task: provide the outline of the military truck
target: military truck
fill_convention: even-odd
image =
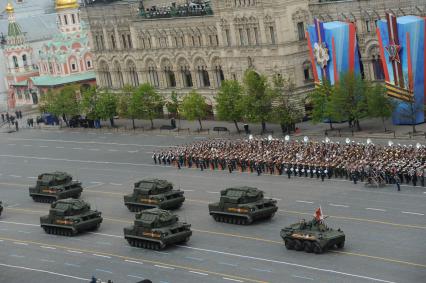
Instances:
[[[280,234],[284,241],[285,247],[289,250],[304,251],[309,253],[313,252],[317,254],[320,254],[335,247],[341,250],[344,246],[345,240],[345,235],[343,231],[339,229],[335,230],[326,226],[323,220],[312,218],[314,219],[308,222],[303,220],[282,229]]]
[[[262,191],[252,187],[235,187],[233,188],[228,188],[221,191],[221,196],[219,202],[209,204],[209,212],[216,221],[244,225],[251,224],[253,221],[268,218],[272,218],[278,209],[276,200],[270,199],[265,199]]]
[[[188,242],[192,234],[191,225],[184,222],[179,222],[178,216],[173,214],[169,211],[156,208],[149,209],[136,213],[136,218],[133,226],[124,228],[124,236],[130,245],[136,247],[156,250],[163,249],[167,246],[178,243],[184,243]]]
[[[37,202],[51,203],[59,199],[72,198],[79,198],[83,189],[81,182],[72,180],[72,176],[64,172],[54,172],[52,173],[44,173],[39,175],[35,186],[29,188],[29,193],[33,200]]]
[[[81,232],[98,229],[103,219],[100,212],[96,210],[91,210],[90,204],[82,200],[69,198],[67,199],[62,199],[52,203],[49,211],[49,215],[41,216],[40,219],[41,227],[44,229],[46,233],[51,234],[67,236],[73,236]]]
[[[128,195],[124,195],[124,202],[130,211],[135,212],[141,211],[145,209],[155,208],[166,209],[176,209],[181,207],[185,199],[183,191],[173,189],[173,184],[165,180],[153,179],[145,179],[135,183],[133,193]]]
[[[2,201],[0,201],[0,216],[1,216],[3,209]]]

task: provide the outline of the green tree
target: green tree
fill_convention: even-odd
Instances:
[[[175,118],[177,118],[178,115],[179,105],[180,104],[177,93],[174,90],[171,94],[170,101],[169,100],[166,104],[167,111]]]
[[[216,108],[218,119],[228,121],[233,121],[239,134],[240,130],[238,126],[238,122],[243,118],[242,104],[243,96],[242,97],[243,89],[239,82],[235,80],[226,80],[222,82],[220,90],[215,98],[217,102]]]
[[[80,103],[80,112],[84,114],[85,114],[88,119],[95,120],[100,118],[98,113],[97,112],[97,101],[99,97],[98,93],[98,89],[94,86],[93,86],[83,91],[82,96]]]
[[[121,94],[119,96],[117,104],[117,112],[120,117],[130,119],[132,120],[132,126],[134,130],[135,128],[135,116],[134,114],[131,110],[132,96],[134,95],[136,88],[130,85],[125,85],[122,90]]]
[[[79,110],[77,97],[76,92],[76,87],[71,85],[70,86],[66,86],[56,93],[54,92],[50,92],[46,94],[46,98],[44,99],[42,109],[58,117],[62,117],[68,126],[68,121],[69,117],[79,114]]]
[[[350,72],[343,75],[334,87],[335,89],[334,93],[331,97],[331,116],[339,121],[346,119],[353,122],[358,131],[361,130],[360,123],[360,119],[368,117],[367,99],[370,86],[369,82],[362,79],[361,77]]]
[[[273,89],[276,98],[272,112],[273,120],[280,123],[283,132],[293,130],[295,129],[295,124],[300,121],[303,117],[302,113],[297,106],[295,102],[291,101],[291,97],[293,96],[295,89],[295,85],[293,81],[289,78],[285,78],[277,75],[273,77],[273,81],[274,85]]]
[[[385,120],[391,117],[396,105],[395,104],[392,98],[388,97],[386,93],[386,89],[383,85],[377,84],[370,88],[367,98],[368,112],[370,117],[374,117],[381,118],[382,122],[385,132],[386,132]]]
[[[136,89],[134,98],[132,99],[135,104],[133,105],[132,109],[137,115],[142,114],[142,117],[150,120],[151,124],[151,129],[155,128],[154,127],[153,119],[159,116],[159,111],[163,106],[164,103],[163,98],[155,89],[154,87],[147,83],[141,85]],[[142,109],[137,109],[138,106]]]
[[[417,103],[416,104],[414,100],[410,101],[401,101],[400,104],[401,102],[399,109],[399,116],[404,120],[409,122],[412,126],[412,132],[413,134],[417,133],[416,126],[417,115],[422,112],[425,111],[425,107],[423,104]]]
[[[322,83],[316,86],[314,91],[308,95],[313,108],[312,111],[312,121],[314,124],[326,121],[329,121],[330,129],[334,129],[332,123],[335,117],[332,117],[331,104],[330,100],[333,96],[334,91],[334,87],[330,83],[329,81],[325,80]]]
[[[110,121],[111,127],[114,127],[114,116],[117,115],[117,108],[118,100],[116,95],[107,91],[101,93],[99,93],[99,96],[97,100],[96,107],[96,111],[95,111],[98,115],[100,119],[106,120],[109,119]]]
[[[185,118],[191,121],[196,120],[198,120],[200,126],[200,130],[202,130],[202,124],[201,120],[205,118],[207,115],[207,105],[203,96],[198,93],[194,90],[189,93],[184,97],[180,106],[180,111]]]

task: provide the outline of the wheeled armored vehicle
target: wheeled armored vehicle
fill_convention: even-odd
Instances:
[[[130,211],[135,212],[141,211],[145,209],[155,208],[166,209],[176,209],[181,207],[185,199],[183,191],[173,189],[173,184],[165,180],[153,179],[145,179],[135,183],[133,193],[128,195],[124,195],[124,202]]]
[[[96,210],[91,210],[90,204],[82,200],[69,198],[59,200],[51,204],[51,207],[49,211],[49,215],[39,217],[41,226],[45,231],[46,233],[51,234],[67,236],[73,236],[79,233],[86,231],[94,230],[98,229],[103,219],[100,212]]]
[[[345,235],[343,231],[339,229],[335,230],[326,226],[323,220],[319,220],[314,217],[312,221],[306,222],[303,220],[282,229],[280,234],[284,241],[285,247],[289,250],[304,251],[309,253],[313,252],[317,254],[321,254],[329,249],[336,248],[341,249],[344,247],[345,239]]]
[[[168,211],[156,208],[149,209],[136,213],[136,218],[133,226],[124,228],[124,236],[125,238],[131,246],[156,250],[163,249],[167,246],[178,243],[184,243],[188,242],[192,234],[191,225],[184,222],[180,222],[177,215],[175,215]]]
[[[262,191],[256,188],[250,187],[237,187],[233,188],[228,188],[221,191],[221,196],[219,202],[209,204],[209,212],[216,221],[237,224],[250,224],[256,220],[268,218],[272,218],[278,209],[277,204],[276,206],[277,201],[272,199],[265,199]]]
[[[71,175],[67,173],[63,172],[55,172],[51,173],[44,173],[39,175],[35,186],[29,188],[29,194],[33,199],[34,201],[39,202],[51,203],[55,201],[60,199],[71,198],[79,198],[83,190],[81,182],[73,180]]]

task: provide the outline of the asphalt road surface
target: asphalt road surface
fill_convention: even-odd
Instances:
[[[190,142],[204,137],[178,137],[163,135],[137,135],[76,131],[50,131],[29,130],[11,134],[0,134],[0,198],[6,206],[0,219],[0,282],[10,283],[35,282],[88,282],[92,275],[105,281],[111,279],[115,283],[136,282],[146,278],[158,283],[223,282],[382,282],[415,283],[426,282],[426,188],[403,186],[400,193],[393,186],[377,189],[366,188],[361,184],[355,185],[344,180],[320,180],[301,177],[288,180],[286,176],[256,176],[252,174],[222,171],[183,169],[154,165],[151,158],[152,152],[165,149],[169,146]],[[173,182],[176,187],[185,191],[186,200],[182,208],[176,211],[182,220],[192,224],[193,236],[188,243],[157,252],[130,247],[123,237],[123,228],[133,223],[134,215],[123,205],[123,195],[132,191],[133,182],[146,177],[164,178]],[[63,170],[82,181],[85,188],[81,197],[103,213],[104,221],[98,231],[68,238],[46,234],[39,226],[39,217],[48,213],[49,204],[35,203],[28,195],[28,187],[41,172]],[[216,222],[209,216],[207,204],[218,199],[220,190],[235,185],[255,186],[265,191],[265,195],[278,200],[279,212],[270,220],[247,226],[240,226]],[[282,228],[303,218],[310,220],[315,209],[320,206],[328,217],[327,225],[343,229],[346,234],[345,249],[318,255],[286,250],[279,234]]]

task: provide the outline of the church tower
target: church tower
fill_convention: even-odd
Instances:
[[[79,7],[78,0],[56,0],[56,9],[58,17],[58,26],[61,32],[64,34],[79,32],[81,31],[81,26],[79,12]]]
[[[3,51],[6,62],[6,85],[8,89],[8,105],[9,109],[15,108],[16,104],[20,105],[38,103],[33,100],[28,89],[22,93],[23,92],[16,93],[12,86],[21,83],[23,84],[28,78],[38,75],[38,71],[33,62],[32,54],[33,50],[27,42],[20,26],[16,21],[13,4],[8,3],[5,9],[8,15],[8,31],[6,39],[6,44]]]

